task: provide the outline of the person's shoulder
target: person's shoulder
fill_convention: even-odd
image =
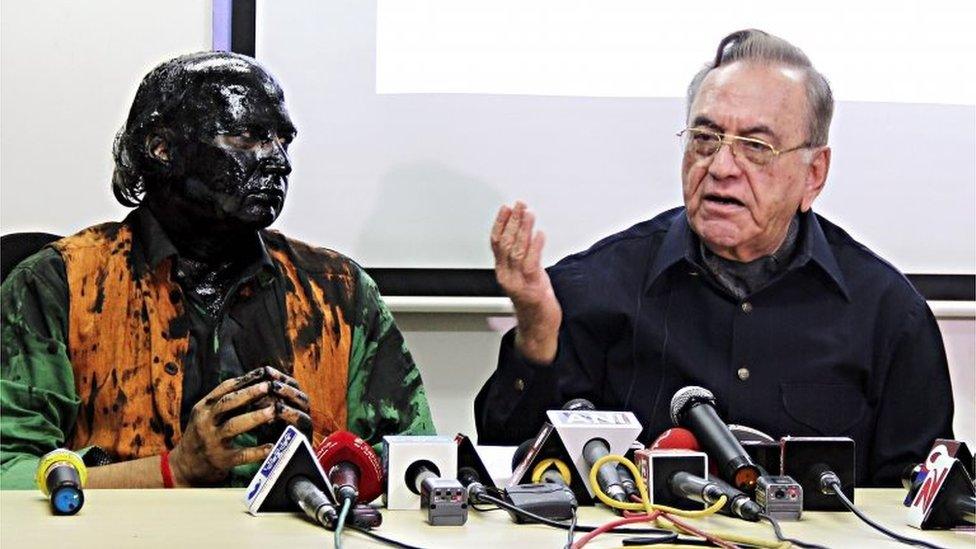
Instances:
[[[112,242],[118,239],[120,235],[128,234],[131,232],[125,222],[114,221],[97,224],[83,229],[72,235],[66,236],[50,244],[50,246],[61,252],[72,250],[79,250],[102,246],[107,242]]]
[[[57,250],[49,246],[45,246],[38,251],[19,262],[10,272],[4,281],[4,286],[14,285],[33,280],[57,278],[61,280],[65,279],[65,267],[63,258]]]
[[[360,279],[365,271],[356,261],[337,251],[324,247],[317,246],[289,237],[275,230],[267,229],[262,232],[262,237],[270,253],[279,257],[283,254],[298,268],[311,274],[347,278],[354,282]]]
[[[924,299],[911,282],[897,267],[864,244],[857,240],[844,229],[817,213],[816,218],[847,283],[854,294],[865,293],[885,295],[889,297],[898,296],[907,301],[916,304],[924,303]]]
[[[663,212],[652,218],[635,224],[621,231],[600,239],[586,250],[567,256],[553,267],[574,265],[593,262],[602,262],[609,258],[616,256],[630,257],[633,253],[648,254],[654,253],[662,240],[677,219],[684,215],[684,207],[677,207]]]

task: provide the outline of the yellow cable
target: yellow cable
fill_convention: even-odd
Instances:
[[[611,454],[601,457],[596,461],[591,469],[589,478],[592,489],[599,500],[610,507],[618,509],[635,511],[644,511],[649,514],[655,511],[665,512],[686,518],[700,518],[714,514],[724,506],[727,500],[724,495],[708,508],[698,511],[691,511],[674,508],[667,506],[652,504],[647,493],[646,483],[636,466],[628,459],[620,455]],[[641,503],[621,502],[614,500],[605,494],[599,486],[597,479],[597,474],[600,467],[610,461],[619,462],[629,469],[635,479],[640,495]]]
[[[671,514],[684,518],[703,518],[714,514],[726,504],[727,497],[723,495],[712,505],[704,510],[696,511],[689,511],[651,503],[648,495],[646,482],[633,462],[620,455],[611,454],[602,457],[595,462],[590,471],[589,480],[594,493],[600,501],[615,509],[643,511],[649,514],[655,511]],[[610,461],[621,463],[629,470],[634,477],[640,495],[641,503],[626,503],[613,500],[602,491],[597,480],[597,474],[600,467]],[[760,547],[780,549],[790,546],[789,542],[770,541],[736,534],[721,532],[710,532],[702,530],[705,534],[733,543],[742,543]],[[694,535],[669,522],[661,524],[667,517],[660,516],[654,521],[657,525],[677,532]]]
[[[567,465],[561,460],[553,458],[549,458],[539,462],[533,470],[531,477],[531,482],[540,484],[542,475],[550,465],[554,465],[557,469],[561,477],[565,482],[567,486],[571,483],[571,473]]]

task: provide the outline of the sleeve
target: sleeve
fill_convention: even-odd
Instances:
[[[67,354],[68,290],[63,260],[54,249],[47,248],[22,262],[0,286],[0,304],[2,308],[0,380],[0,486],[4,489],[34,489],[34,474],[40,455],[64,445],[76,420],[80,402],[77,397],[72,367]]]
[[[546,411],[561,408],[569,399],[586,398],[600,407],[598,388],[602,387],[606,361],[606,345],[602,335],[608,333],[607,327],[601,325],[593,295],[587,291],[587,276],[575,267],[564,268],[556,265],[549,272],[557,297],[563,310],[563,318],[558,337],[557,356],[549,366],[533,363],[521,355],[515,346],[515,329],[510,330],[502,339],[496,370],[485,383],[476,398],[474,408],[479,445],[517,445],[535,436],[547,419]]]
[[[940,330],[935,318],[925,301],[917,293],[894,342],[883,388],[873,444],[869,456],[869,483],[874,486],[900,486],[900,476],[907,465],[923,462],[935,438],[952,438],[953,400],[946,356]]]
[[[353,338],[350,356],[347,397],[347,428],[374,446],[381,443],[384,435],[433,435],[435,431],[421,375],[388,308],[382,299],[375,282],[360,268],[355,307],[359,318],[353,327]]]

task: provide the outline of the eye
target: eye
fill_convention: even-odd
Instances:
[[[772,152],[772,147],[764,142],[749,140],[742,140],[742,146],[748,150],[752,152],[761,153]]]
[[[699,131],[692,131],[692,139],[696,142],[702,144],[708,144],[717,143],[719,140],[719,136],[715,134],[709,132]]]

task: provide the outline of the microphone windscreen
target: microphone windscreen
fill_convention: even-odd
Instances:
[[[577,398],[571,400],[564,404],[562,409],[571,411],[576,410],[595,410],[594,404],[590,401],[584,398]]]
[[[684,428],[676,427],[665,431],[654,441],[650,447],[651,450],[664,449],[683,449],[697,451],[701,451],[700,447],[696,438],[692,432]]]
[[[686,386],[675,393],[671,401],[670,410],[671,419],[676,426],[680,424],[680,416],[692,403],[705,401],[714,403],[714,396],[709,390],[699,386]]]
[[[383,486],[383,469],[379,458],[371,446],[362,439],[347,431],[335,431],[323,440],[315,450],[316,457],[326,474],[337,464],[341,462],[350,462],[359,469],[359,483],[358,488],[359,502],[367,503],[381,495]]]

